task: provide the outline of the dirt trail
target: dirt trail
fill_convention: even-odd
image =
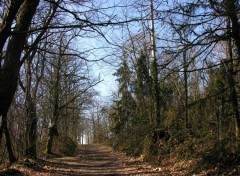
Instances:
[[[135,159],[113,151],[108,147],[97,145],[84,145],[79,147],[79,150],[77,155],[73,157],[56,157],[49,159],[39,160],[35,163],[30,161],[22,163],[18,163],[4,169],[0,167],[0,176],[12,176],[10,175],[19,176],[111,176],[131,175],[142,176],[148,176],[152,175],[157,176],[181,176],[190,175],[203,176],[207,175],[207,172],[203,172],[198,174],[194,174],[195,166],[193,160],[181,161],[177,162],[171,156],[169,159],[161,161],[161,166],[152,166],[144,162],[139,159]]]
[[[116,176],[119,175],[160,175],[156,170],[155,172],[146,165],[142,163],[141,164],[137,161],[124,156],[120,154],[114,153],[108,148],[103,146],[95,145],[87,145],[81,147],[79,153],[77,157],[70,157],[58,158],[49,160],[50,164],[52,168],[47,168],[52,174],[49,175],[57,175],[55,176],[62,175],[76,176],[91,175],[99,175],[97,176],[110,175]]]
[[[79,154],[75,157],[64,157],[44,160],[41,166],[36,166],[31,167],[31,171],[27,170],[23,168],[16,168],[27,175],[31,175],[58,176],[95,176],[93,175],[99,176],[103,176],[110,175],[114,176],[127,175],[161,175],[159,176],[166,175],[170,174],[164,173],[157,169],[152,168],[151,166],[143,163],[143,162],[130,158],[118,153],[112,152],[111,149],[103,146],[95,145],[86,145],[80,147]]]

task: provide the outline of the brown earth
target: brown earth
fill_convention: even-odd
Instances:
[[[20,171],[20,174],[16,172],[14,175],[49,176],[103,176],[110,175],[114,176],[127,175],[157,175],[161,176],[178,175],[187,175],[187,170],[186,166],[190,164],[188,163],[176,164],[166,163],[159,167],[153,166],[142,161],[140,158],[136,159],[129,157],[119,153],[114,152],[109,148],[104,146],[96,145],[85,145],[80,147],[78,155],[74,157],[62,157],[42,160],[36,163],[29,162],[24,164],[11,166],[8,170],[11,169],[12,172],[16,171]],[[5,175],[12,175],[9,171],[9,173]]]

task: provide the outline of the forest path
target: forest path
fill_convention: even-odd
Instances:
[[[97,176],[101,176],[110,175],[114,176],[125,175],[164,175],[166,174],[161,174],[156,170],[151,169],[151,166],[147,165],[140,161],[135,160],[118,153],[112,152],[110,148],[104,146],[96,145],[84,145],[80,147],[79,152],[76,157],[65,157],[50,159],[47,160],[47,164],[44,168],[46,169],[44,175],[58,176],[62,175],[77,176],[86,176],[84,175],[92,176],[96,175]]]
[[[169,171],[163,170],[159,168],[155,168],[152,166],[137,159],[131,158],[119,153],[114,152],[108,147],[97,145],[83,145],[79,147],[79,151],[77,155],[73,157],[63,157],[47,159],[41,161],[31,166],[15,166],[10,168],[20,171],[22,173],[18,176],[24,176],[28,175],[35,176],[106,176],[137,175],[157,175],[159,176],[172,175]]]

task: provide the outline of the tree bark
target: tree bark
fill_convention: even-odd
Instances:
[[[237,50],[237,58],[240,59],[240,28],[239,23],[238,10],[235,4],[236,4],[236,0],[224,0],[223,4],[224,4],[226,11],[226,13],[229,18],[228,20],[230,20],[232,24],[232,28],[231,26],[232,31],[230,32],[232,32],[232,36],[234,40],[235,45]]]
[[[10,163],[13,163],[18,160],[16,158],[14,155],[12,148],[12,146],[10,134],[8,129],[7,120],[6,114],[2,116],[2,122],[0,132],[1,130],[0,136],[1,134],[0,138],[0,142],[1,142],[3,133],[5,134],[6,144],[7,149]]]
[[[37,158],[36,144],[37,138],[37,120],[36,109],[33,103],[31,103],[28,105],[27,114],[28,114],[26,134],[26,147],[25,154],[28,158],[35,159]]]
[[[11,138],[10,135],[7,123],[7,121],[3,122],[4,124],[4,130],[6,141],[6,145],[9,157],[9,161],[12,163],[16,162],[17,160],[15,156],[14,155],[12,148]],[[5,119],[7,119],[6,117]]]
[[[13,22],[20,7],[24,0],[11,0],[9,3],[9,5],[3,16],[1,25],[0,26],[0,52],[1,50],[0,57],[0,62],[2,58],[2,51],[5,43],[7,39],[11,34],[11,26]]]
[[[11,147],[10,137],[7,125],[7,113],[9,109],[16,91],[18,80],[19,71],[21,66],[20,61],[22,51],[24,47],[25,41],[27,36],[27,32],[31,24],[32,19],[36,11],[36,9],[39,3],[39,0],[28,0],[22,1],[19,0],[15,1],[11,1],[12,4],[10,6],[8,12],[6,12],[4,18],[7,19],[7,22],[0,32],[1,39],[0,42],[0,48],[3,47],[6,41],[9,36],[9,26],[11,27],[13,21],[19,9],[20,9],[17,18],[14,33],[15,33],[9,40],[4,58],[3,66],[0,69],[0,116],[2,116],[3,130],[0,131],[5,133],[6,139],[6,143],[9,155],[9,159],[11,162],[15,160]],[[4,26],[3,22],[0,27]],[[0,52],[2,53],[2,48]]]
[[[26,104],[27,118],[26,136],[26,146],[25,153],[26,157],[33,159],[36,159],[37,157],[36,145],[37,137],[37,117],[36,108],[31,97],[28,97]]]
[[[38,79],[36,80],[35,91],[33,91],[33,95],[32,97],[31,91],[32,83],[32,79],[31,64],[36,52],[34,52],[31,57],[27,59],[25,63],[26,67],[26,78],[27,76],[26,83],[25,92],[26,100],[25,98],[26,115],[27,119],[26,134],[26,141],[25,156],[32,159],[36,159],[37,157],[36,145],[37,137],[37,118],[36,105],[35,100],[36,102],[36,96],[38,83],[40,80]]]
[[[57,125],[55,124],[53,124],[49,129],[48,139],[47,144],[46,153],[48,154],[52,154],[52,148],[55,135],[56,136],[58,136],[58,132]]]
[[[61,58],[57,58],[57,63],[54,67],[54,79],[53,92],[54,90],[53,97],[53,120],[52,125],[49,129],[48,139],[47,144],[46,153],[51,154],[52,152],[52,148],[54,137],[54,136],[58,136],[58,131],[57,126],[59,118],[59,113],[60,109],[59,104],[59,92],[60,76],[61,62]]]
[[[150,20],[151,28],[150,26],[151,38],[151,42],[152,60],[152,74],[153,90],[154,108],[154,114],[156,126],[156,128],[160,128],[161,124],[160,109],[160,91],[158,77],[158,69],[157,65],[156,50],[155,36],[154,25],[153,5],[153,1],[151,0],[150,0]]]
[[[236,138],[239,138],[240,134],[239,135],[240,123],[239,104],[237,96],[236,84],[234,76],[234,64],[233,59],[232,44],[232,40],[230,37],[228,41],[227,40],[228,46],[228,55],[227,57],[229,61],[228,67],[228,81],[230,89],[230,94],[232,101],[232,105],[234,113],[234,114],[236,121],[236,128],[235,130]],[[229,31],[230,33],[230,18],[228,18],[227,21],[227,28]]]
[[[19,71],[21,66],[20,61],[21,54],[24,46],[27,35],[26,31],[28,30],[31,24],[31,21],[35,13],[37,7],[39,3],[39,0],[26,0],[23,4],[18,15],[16,26],[14,32],[19,34],[17,34],[13,35],[10,40],[7,47],[6,54],[4,58],[4,63],[2,68],[0,71],[0,116],[7,113],[9,109],[15,93],[17,87],[18,77]]]
[[[183,65],[184,69],[184,87],[185,93],[184,91],[185,95],[185,125],[186,129],[190,129],[191,127],[188,115],[188,77],[187,72],[188,68],[187,57],[187,52],[185,49],[183,52],[183,61],[184,67]]]

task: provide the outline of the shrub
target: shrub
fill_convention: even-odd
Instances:
[[[77,146],[78,146],[76,142],[73,141],[70,137],[66,136],[62,137],[59,137],[56,142],[57,142],[56,147],[57,151],[61,154],[68,156],[72,156],[75,155],[75,154],[77,150]]]

